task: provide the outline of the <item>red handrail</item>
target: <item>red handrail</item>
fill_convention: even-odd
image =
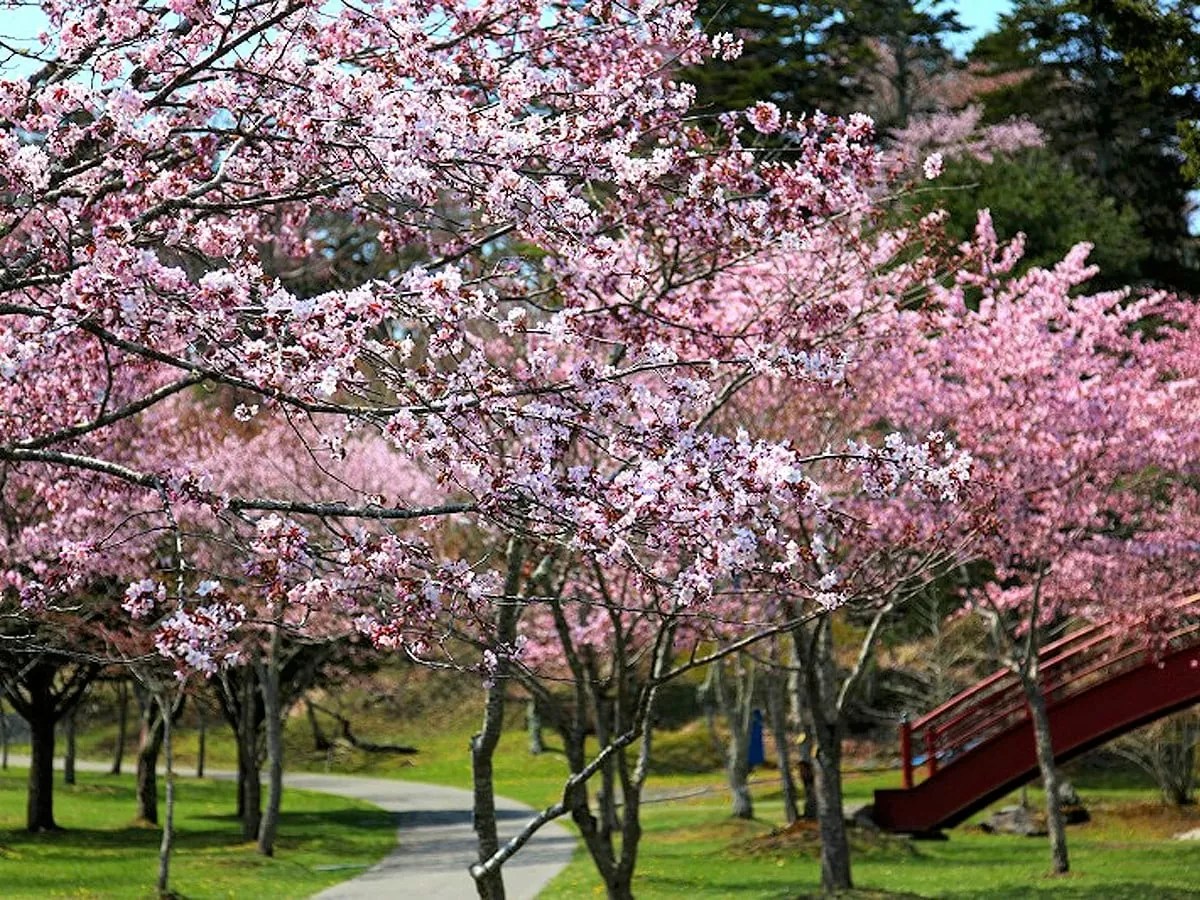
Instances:
[[[958,754],[1023,720],[1028,714],[1025,694],[1015,673],[1000,669],[913,722],[901,722],[900,738],[904,788],[912,788],[914,780],[913,750],[918,746],[925,752],[925,767],[930,778],[953,761]],[[1097,676],[1112,677],[1144,663],[1151,649],[1146,642],[1131,643],[1129,634],[1115,622],[1102,622],[1081,628],[1045,646],[1039,653],[1039,678],[1048,703],[1053,705],[1094,683]],[[1160,646],[1200,644],[1200,619],[1176,629],[1162,639]],[[1189,612],[1188,607],[1200,606],[1200,594],[1189,596],[1176,605],[1179,610]]]

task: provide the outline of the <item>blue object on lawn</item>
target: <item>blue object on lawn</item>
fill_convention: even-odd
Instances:
[[[750,769],[765,763],[765,755],[763,735],[763,715],[761,710],[755,708],[752,712],[749,737],[748,762]]]

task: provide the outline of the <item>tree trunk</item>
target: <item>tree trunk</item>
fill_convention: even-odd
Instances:
[[[1181,726],[1179,740],[1168,749],[1169,759],[1164,767],[1167,775],[1159,781],[1167,785],[1166,798],[1169,803],[1177,806],[1192,805],[1195,799],[1196,758],[1195,727],[1189,723],[1186,727]]]
[[[55,718],[52,705],[33,707],[34,716],[27,719],[30,729],[30,751],[31,759],[28,778],[27,812],[26,829],[31,832],[43,832],[60,830],[54,818],[53,807],[53,761],[55,742]],[[40,692],[31,690],[31,694],[36,705]],[[45,682],[47,696],[50,681]]]
[[[259,833],[262,813],[262,794],[258,738],[260,725],[256,715],[257,703],[256,679],[248,672],[242,684],[241,713],[239,725],[237,730],[239,791],[238,796],[238,814],[241,819],[243,840],[249,841],[256,840]]]
[[[117,711],[117,731],[113,753],[113,757],[110,774],[117,775],[121,774],[125,745],[127,737],[129,696],[129,691],[127,682],[122,680],[117,683],[118,696]]]
[[[28,775],[27,816],[26,827],[31,832],[59,830],[53,814],[53,761],[56,723],[64,716],[71,713],[98,670],[95,666],[77,667],[66,677],[60,689],[55,689],[56,677],[65,669],[62,659],[49,655],[38,657],[23,668],[18,684],[8,680],[4,688],[8,699],[29,725],[31,734],[31,762]]]
[[[259,662],[259,680],[262,692],[266,734],[268,777],[268,797],[265,811],[260,824],[257,848],[259,853],[266,856],[273,856],[281,805],[283,764],[282,715],[280,692],[280,635],[278,625],[272,625],[270,644],[265,661]]]
[[[2,700],[0,698],[0,769],[7,770],[9,763],[9,737],[8,722]]]
[[[316,715],[314,705],[310,699],[305,698],[306,715],[309,723],[313,739],[314,750],[322,752],[328,752],[333,747],[332,743],[324,732]]]
[[[826,891],[848,890],[852,887],[849,846],[845,823],[840,767],[841,763],[841,741],[840,728],[827,722],[817,722],[816,731],[817,748],[814,769],[814,785],[821,843],[822,888]],[[823,715],[813,716],[824,720]]]
[[[474,804],[473,809],[473,824],[477,837],[479,862],[484,862],[499,850],[499,843],[496,819],[493,766],[493,757],[501,732],[503,720],[505,685],[495,682],[488,689],[482,730],[472,737],[470,746],[472,763]],[[505,890],[501,873],[499,869],[485,873],[476,877],[476,889],[481,900],[505,900]]]
[[[788,690],[793,720],[798,723],[801,733],[798,742],[798,767],[803,798],[802,817],[807,820],[816,820],[817,814],[813,759],[813,727],[808,709],[805,690],[803,684],[803,674],[800,670],[800,659],[793,646],[791,657],[795,669],[788,677]]]
[[[164,736],[164,730],[161,716],[157,715],[156,707],[152,703],[149,707],[150,712],[143,711],[137,756],[136,785],[136,820],[158,825],[157,782],[156,767]]]
[[[1052,870],[1053,874],[1065,874],[1070,870],[1066,836],[1065,819],[1062,810],[1060,791],[1060,777],[1055,764],[1050,725],[1044,698],[1038,680],[1037,672],[1035,667],[1032,672],[1024,672],[1020,678],[1028,703],[1034,733],[1036,753],[1046,795],[1046,817],[1051,850]]]
[[[752,714],[752,676],[739,676],[736,688],[729,687],[724,660],[713,663],[713,686],[716,699],[729,728],[729,737],[725,751],[727,779],[731,793],[731,815],[735,818],[750,820],[754,814],[749,785],[749,727]],[[749,686],[745,683],[747,679],[751,680]]]
[[[813,785],[821,844],[822,889],[828,893],[852,889],[849,843],[845,823],[840,769],[841,759],[841,720],[830,618],[827,614],[815,623],[811,632],[802,626],[793,630],[794,645],[803,668],[803,676],[800,680],[805,693],[804,699],[816,747],[813,769]]]
[[[165,764],[165,817],[160,844],[157,888],[159,897],[169,897],[169,874],[174,835],[175,779],[173,760],[173,736],[172,721],[174,713],[174,704],[168,702],[164,695],[158,694],[156,698],[161,720],[162,746]]]
[[[535,698],[531,698],[527,701],[526,712],[526,718],[529,746],[529,752],[533,755],[539,755],[544,752],[543,730],[541,718]]]
[[[66,716],[65,723],[66,750],[64,760],[64,785],[76,785],[77,719],[77,706]]]
[[[495,804],[493,760],[502,730],[508,665],[504,657],[497,654],[495,667],[487,687],[484,715],[481,730],[470,739],[473,786],[473,825],[476,834],[479,864],[486,863],[499,849]],[[517,601],[525,555],[522,542],[514,536],[509,538],[506,550],[504,596],[509,600],[497,611],[495,640],[499,647],[509,647],[515,641],[520,608]],[[473,874],[479,897],[483,900],[505,900],[505,890],[501,867]]]
[[[784,692],[785,686],[781,672],[772,672],[767,683],[767,710],[776,750],[785,820],[789,824],[796,822],[800,817],[797,788],[793,777]]]
[[[597,817],[599,822],[599,837],[609,849],[613,848],[613,835],[622,827],[617,811],[617,759],[609,758],[600,770],[600,784],[596,794]],[[584,668],[586,675],[587,692],[594,714],[594,728],[598,747],[607,746],[613,739],[613,721],[614,707],[610,698],[605,697],[600,687],[601,679],[594,655],[589,649],[585,655]]]
[[[203,779],[205,775],[206,755],[206,718],[203,706],[197,701],[198,726],[199,724],[198,739],[198,746],[196,770],[196,778]]]

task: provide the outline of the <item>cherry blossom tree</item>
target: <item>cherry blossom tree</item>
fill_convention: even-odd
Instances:
[[[941,438],[917,434],[827,451],[721,426],[719,413],[747,386],[768,376],[780,385],[840,381],[847,361],[845,334],[862,317],[888,319],[888,305],[844,307],[795,289],[730,303],[803,247],[848,242],[835,258],[890,257],[886,247],[855,245],[878,200],[881,169],[867,118],[783,117],[768,103],[726,120],[715,138],[686,121],[692,89],[670,77],[677,66],[736,51],[735,40],[697,33],[690,4],[368,2],[335,6],[292,0],[150,4],[46,0],[49,27],[30,76],[0,78],[3,271],[0,276],[0,415],[0,461],[22,477],[94,492],[101,486],[129,513],[127,545],[156,546],[162,558],[127,577],[126,609],[152,623],[154,647],[186,671],[211,675],[240,656],[239,634],[259,627],[272,644],[280,631],[347,616],[376,643],[433,663],[451,663],[448,635],[473,635],[490,688],[475,749],[481,896],[503,896],[489,774],[523,609],[548,597],[543,566],[596,565],[610,578],[631,578],[668,624],[644,706],[670,667],[671,622],[700,614],[729,588],[786,590],[797,610],[840,601],[832,559],[815,583],[806,562],[848,519],[814,475],[849,462],[877,494],[908,483],[919,493],[956,494],[969,467]],[[212,415],[208,427],[238,441],[237,423],[296,423],[315,464],[331,473],[323,487],[222,479],[221,461],[183,448],[169,425],[204,410],[203,391],[236,392],[232,416]],[[73,560],[92,566],[113,540],[99,522],[8,592],[26,617],[68,597]],[[434,493],[350,488],[341,468],[378,440],[432,479]],[[337,223],[351,223],[372,266],[361,282],[331,289],[303,274],[328,263]],[[778,132],[790,142],[786,162],[762,162],[753,147],[756,134]],[[490,538],[473,544],[452,538],[463,519]],[[241,566],[215,566],[220,547],[235,549]],[[877,266],[871,297],[885,296],[888,274]],[[825,522],[822,538],[802,525]]]
[[[1096,270],[1085,263],[1089,247],[1082,244],[1051,270],[1035,268],[1018,277],[1011,274],[1021,255],[1021,241],[999,243],[984,210],[973,242],[962,247],[950,282],[932,286],[925,306],[938,314],[884,362],[880,375],[891,388],[873,391],[881,415],[900,417],[918,427],[941,423],[974,455],[978,501],[986,506],[986,524],[974,538],[971,554],[991,564],[992,576],[967,597],[990,620],[1002,659],[1021,678],[1037,739],[1037,758],[1045,786],[1054,872],[1066,872],[1069,865],[1044,693],[1038,677],[1038,652],[1047,628],[1067,617],[1127,620],[1132,633],[1153,639],[1166,631],[1179,601],[1192,591],[1197,547],[1184,536],[1195,501],[1192,447],[1196,433],[1195,306],[1161,294],[1133,298],[1126,290],[1088,295],[1080,291]]]

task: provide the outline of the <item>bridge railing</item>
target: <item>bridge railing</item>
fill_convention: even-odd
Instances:
[[[999,670],[915,721],[901,721],[900,738],[904,788],[912,788],[919,764],[930,777],[967,751],[1024,720],[1028,714],[1027,700],[1017,674],[1009,670]],[[1039,654],[1039,675],[1042,691],[1049,706],[1103,680],[1148,663],[1155,653],[1200,643],[1200,595],[1193,595],[1179,605],[1180,626],[1151,645],[1144,640],[1134,640],[1123,626],[1107,622],[1084,627],[1044,647]]]

